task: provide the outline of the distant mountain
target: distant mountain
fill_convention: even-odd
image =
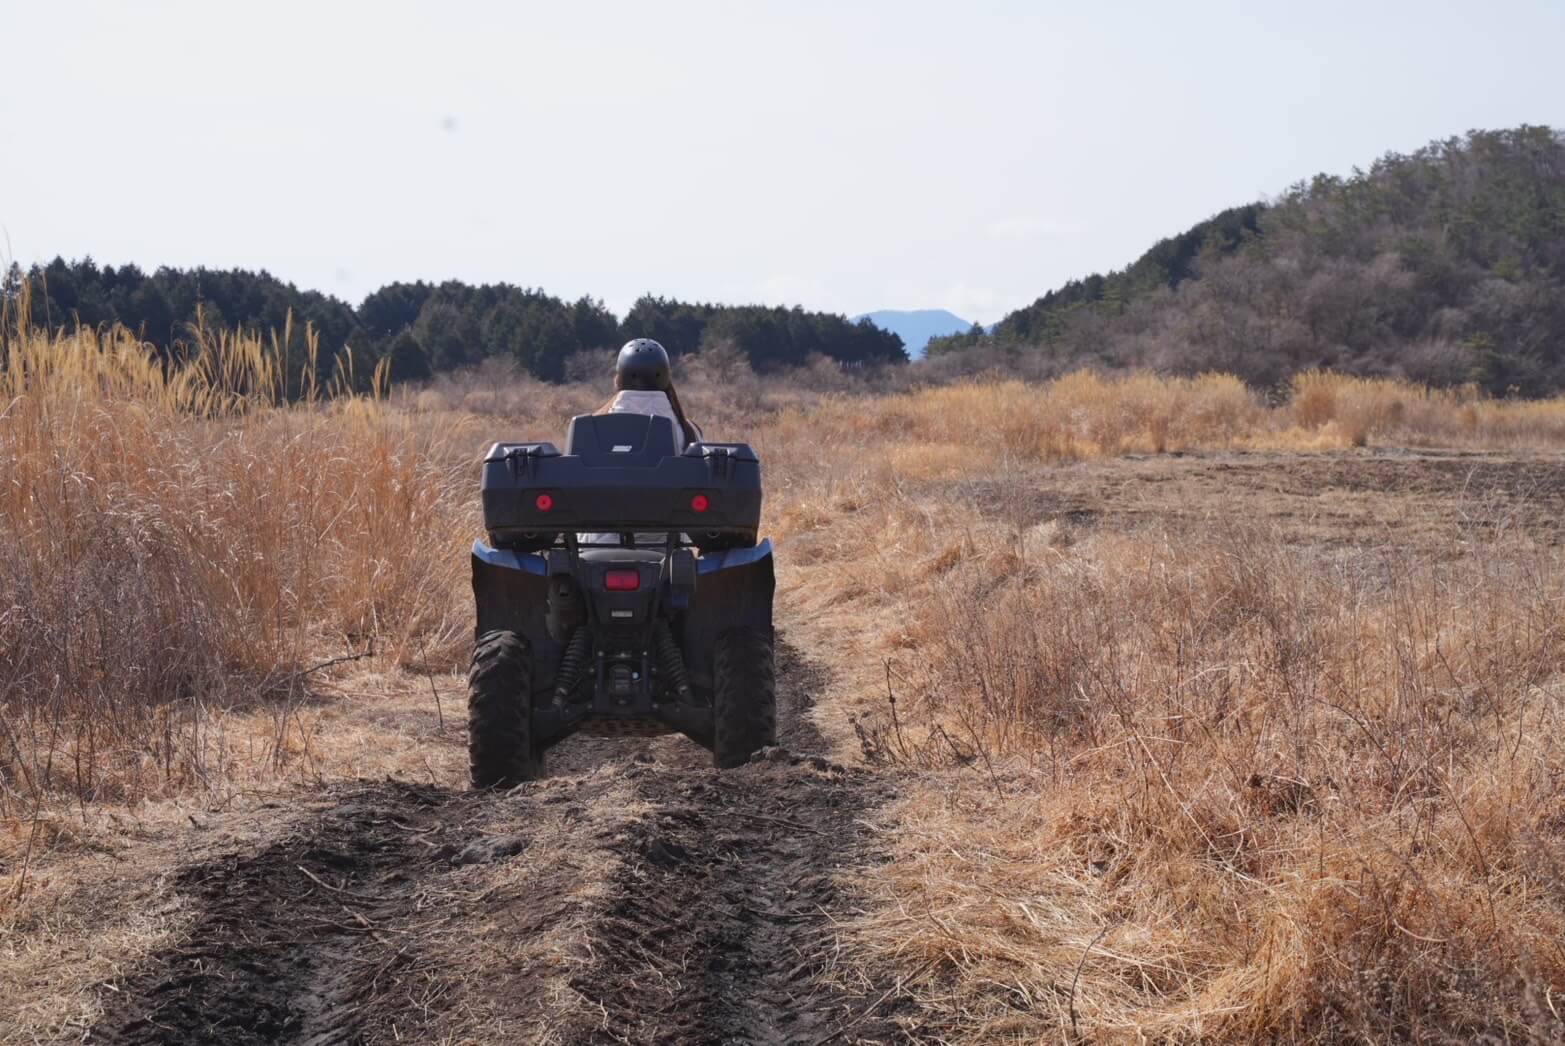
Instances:
[[[925,310],[880,310],[853,317],[854,322],[867,318],[880,329],[899,335],[909,355],[913,359],[923,358],[926,345],[931,338],[968,332],[974,324],[943,309]]]

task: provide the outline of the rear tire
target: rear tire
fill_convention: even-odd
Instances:
[[[477,789],[508,787],[542,776],[543,756],[533,745],[530,726],[531,658],[527,643],[513,631],[493,631],[481,635],[475,645],[469,676],[469,704],[468,739],[471,785]]]
[[[741,628],[724,632],[718,639],[714,653],[714,763],[721,770],[746,764],[754,752],[776,743],[776,713],[773,641],[770,635],[753,629]]]

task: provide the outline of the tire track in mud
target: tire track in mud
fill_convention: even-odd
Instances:
[[[441,1041],[817,1043],[823,1040],[885,1042],[904,1037],[876,1005],[886,984],[840,960],[832,922],[852,913],[852,870],[879,860],[866,820],[892,793],[887,778],[772,749],[745,768],[720,773],[691,765],[693,752],[671,742],[592,742],[562,750],[564,772],[505,794],[487,795],[393,781],[339,786],[329,807],[263,848],[227,854],[180,871],[175,884],[194,916],[181,942],[103,993],[104,1013],[85,1040],[94,1043],[328,1043]],[[785,742],[796,748],[819,748],[803,713],[819,676],[785,647],[779,665]]]
[[[378,929],[405,907],[421,869],[418,823],[449,804],[452,795],[436,788],[389,784],[338,790],[338,801],[300,832],[252,853],[234,853],[181,871],[176,888],[198,912],[182,946],[133,975],[106,1000],[104,1017],[86,1039],[90,1042],[341,1042],[355,1039],[363,1022],[354,998],[375,985],[376,975],[395,963],[395,953],[372,966],[384,948]]]
[[[819,760],[784,758],[723,775],[642,776],[636,781],[656,803],[616,840],[623,855],[586,937],[594,959],[574,971],[569,984],[590,1006],[565,1024],[563,1041],[813,1043],[851,1024],[854,1038],[886,1042],[895,1029],[866,1014],[867,1000],[830,983],[836,945],[830,919],[847,914],[838,876],[866,858],[868,842],[861,818],[888,795],[872,781]]]

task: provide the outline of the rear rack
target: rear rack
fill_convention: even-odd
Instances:
[[[649,415],[611,414],[574,417],[564,455],[552,443],[495,443],[484,457],[481,489],[485,525],[494,546],[532,551],[560,543],[565,536],[593,532],[623,535],[656,535],[655,547],[667,544],[666,533],[689,535],[690,543],[704,549],[754,546],[759,528],[762,495],[759,459],[747,444],[696,442],[676,454],[672,421]]]

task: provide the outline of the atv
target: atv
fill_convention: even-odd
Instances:
[[[495,443],[484,458],[480,493],[488,542],[475,541],[472,558],[477,635],[469,678],[469,754],[473,787],[507,786],[543,775],[547,750],[574,733],[630,737],[680,732],[711,751],[717,768],[736,767],[776,739],[772,612],[774,569],[770,540],[757,541],[762,497],[759,459],[745,443],[695,442],[678,452],[670,419],[640,414],[579,415],[572,420],[563,455],[550,443]]]

